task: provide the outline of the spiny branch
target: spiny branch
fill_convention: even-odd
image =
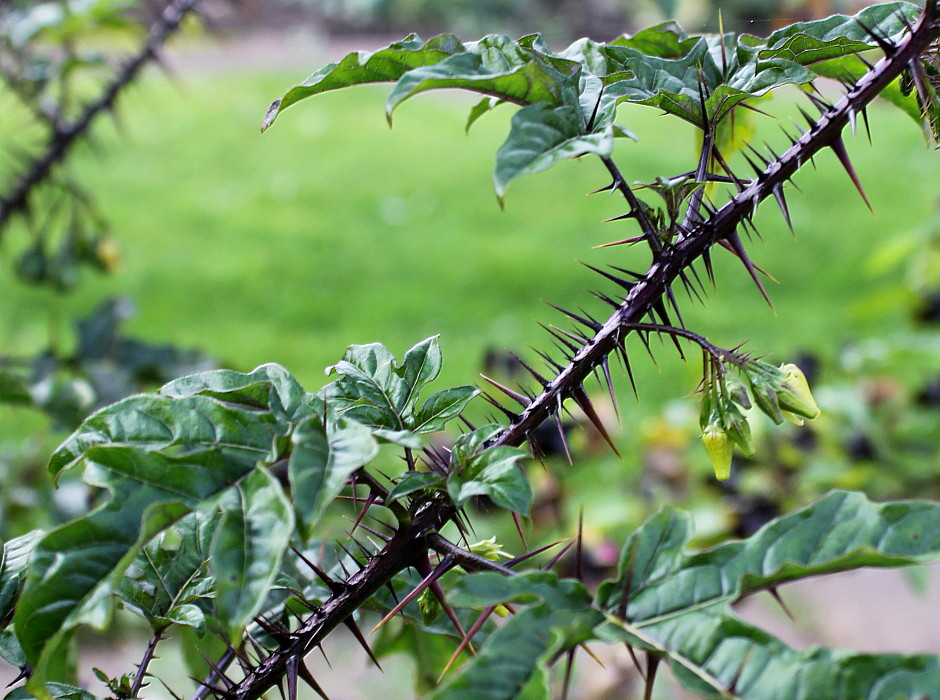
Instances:
[[[118,95],[133,82],[145,65],[158,56],[158,51],[168,37],[176,31],[185,16],[196,9],[201,0],[173,0],[165,9],[161,19],[151,28],[148,39],[137,54],[116,75],[97,100],[87,105],[81,115],[74,121],[65,123],[56,121],[45,150],[31,162],[7,196],[0,200],[0,233],[14,214],[28,209],[28,198],[34,188],[49,179],[55,167],[64,160],[77,140],[84,135],[99,115],[113,109]]]
[[[740,245],[736,229],[751,217],[759,204],[787,181],[818,152],[828,147],[839,151],[844,127],[904,71],[908,64],[926,50],[940,33],[940,6],[932,0],[913,30],[892,47],[891,51],[855,84],[838,103],[826,109],[810,128],[783,154],[769,163],[756,178],[721,208],[694,225],[687,236],[657,255],[647,271],[636,283],[621,304],[572,358],[507,427],[488,441],[486,447],[522,445],[540,424],[554,414],[562,402],[574,395],[596,368],[601,367],[607,356],[622,346],[630,325],[639,323],[654,305],[661,303],[671,284],[700,257],[721,240]],[[629,191],[621,176],[615,184],[626,196]],[[620,173],[613,171],[615,179]]]
[[[320,643],[327,635],[359,609],[397,574],[415,563],[418,557],[427,555],[429,536],[455,515],[452,506],[443,501],[433,501],[422,505],[409,524],[402,526],[384,548],[367,561],[360,570],[348,578],[344,586],[331,595],[290,637],[280,648],[274,651],[246,674],[243,679],[225,691],[226,700],[255,700],[280,682],[292,660],[301,658]],[[200,700],[195,694],[191,700]]]

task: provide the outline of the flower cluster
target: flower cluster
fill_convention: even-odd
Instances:
[[[715,469],[716,478],[723,480],[729,479],[734,445],[738,446],[747,457],[754,454],[750,426],[744,410],[752,407],[751,397],[758,408],[779,425],[786,418],[799,425],[803,425],[804,419],[813,419],[820,413],[803,372],[794,364],[784,364],[778,368],[759,360],[749,359],[736,367],[746,376],[747,384],[726,368],[722,362],[711,359],[705,362],[706,371],[703,383],[703,398],[700,419],[703,443]]]

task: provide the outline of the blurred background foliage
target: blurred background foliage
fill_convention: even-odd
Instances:
[[[382,113],[383,93],[369,88],[319,98],[290,112],[262,139],[257,130],[266,106],[288,86],[351,48],[374,48],[406,33],[542,32],[556,47],[582,34],[605,40],[676,15],[692,32],[725,28],[762,35],[793,21],[858,10],[858,2],[795,1],[435,0],[205,0],[205,25],[184,22],[181,40],[166,54],[174,81],[149,71],[120,97],[113,119],[98,120],[30,209],[0,230],[0,401],[0,538],[55,524],[85,508],[90,495],[75,481],[52,493],[45,475],[45,458],[67,430],[96,406],[216,364],[243,370],[268,361],[283,363],[313,390],[348,344],[381,341],[397,352],[440,332],[445,352],[444,383],[473,383],[479,371],[510,383],[519,377],[507,349],[531,358],[549,339],[534,322],[559,322],[541,301],[599,309],[584,288],[597,282],[575,262],[645,269],[641,251],[591,248],[632,234],[623,223],[600,223],[621,213],[614,199],[584,194],[605,184],[602,167],[588,160],[570,162],[514,186],[501,213],[491,191],[492,156],[507,131],[510,112],[495,111],[463,137],[467,98],[444,93],[404,105],[390,133]],[[610,565],[622,536],[665,501],[692,508],[703,542],[751,533],[766,520],[834,487],[860,489],[877,498],[940,497],[940,219],[936,157],[908,116],[882,105],[871,110],[873,146],[860,136],[849,148],[878,216],[870,216],[837,164],[827,157],[797,178],[804,192],[789,197],[797,241],[774,210],[758,214],[764,241],[754,243],[752,256],[775,276],[773,312],[764,306],[734,259],[716,260],[718,287],[707,307],[685,302],[687,324],[727,348],[741,343],[776,362],[800,363],[813,385],[824,416],[802,428],[758,430],[756,457],[738,460],[731,482],[718,485],[698,440],[698,357],[684,364],[666,348],[636,366],[639,403],[621,375],[618,419],[611,405],[606,417],[626,458],[619,462],[571,416],[575,469],[569,468],[551,427],[544,435],[545,467],[530,470],[539,494],[533,539],[572,535],[580,507],[586,507],[589,549],[598,568]],[[0,184],[8,193],[56,127],[81,115],[140,43],[167,3],[103,0],[4,3],[1,13]],[[692,131],[636,106],[621,120],[640,136],[640,144],[621,144],[616,155],[631,181],[688,171],[697,153]],[[772,119],[755,116],[739,126],[776,145],[782,140]],[[795,99],[784,95],[761,108],[791,116]],[[78,274],[85,267],[109,274]]]

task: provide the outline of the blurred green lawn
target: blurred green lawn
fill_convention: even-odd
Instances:
[[[281,362],[311,390],[324,382],[323,368],[337,361],[348,344],[381,341],[398,354],[430,334],[442,334],[445,384],[475,383],[485,349],[549,348],[548,336],[535,324],[564,321],[541,301],[607,313],[587,290],[615,291],[576,261],[645,270],[649,256],[639,249],[591,247],[634,234],[630,223],[601,221],[624,211],[622,201],[607,195],[585,196],[609,180],[597,159],[582,159],[512,184],[502,213],[492,192],[493,155],[507,132],[511,108],[501,107],[463,134],[470,95],[424,95],[399,108],[391,131],[384,120],[384,89],[363,88],[327,94],[291,107],[263,137],[258,126],[269,103],[316,66],[303,66],[293,73],[187,75],[174,84],[154,73],[122,102],[122,131],[106,123],[97,128],[97,150],[86,147],[72,165],[98,197],[121,248],[121,267],[113,277],[87,277],[76,294],[53,301],[57,320],[86,313],[106,295],[127,295],[140,307],[127,331],[152,340],[202,348],[218,356],[226,366],[245,370],[264,362]],[[764,238],[751,244],[752,257],[781,283],[768,285],[776,311],[767,309],[739,263],[723,252],[716,253],[717,287],[706,310],[677,289],[689,326],[725,347],[741,343],[779,362],[806,348],[831,357],[845,341],[903,328],[906,322],[883,293],[885,280],[865,274],[871,250],[896,233],[911,229],[931,214],[937,195],[937,161],[911,120],[892,108],[871,109],[873,146],[861,135],[848,144],[877,215],[871,215],[830,153],[797,177],[802,191],[787,194],[798,240],[791,237],[773,204],[766,204],[756,220]],[[681,173],[693,167],[696,156],[692,131],[641,106],[622,110],[622,121],[640,135],[640,143],[622,142],[616,155],[629,181]],[[46,342],[50,294],[23,288],[4,277],[0,287],[5,299],[0,329],[6,354],[30,352]],[[658,371],[639,349],[636,363],[640,396],[651,403],[693,392],[701,369],[696,352],[686,367],[663,351]],[[780,144],[782,138],[773,120],[761,119],[769,141]],[[768,109],[794,113],[788,98],[780,98]]]

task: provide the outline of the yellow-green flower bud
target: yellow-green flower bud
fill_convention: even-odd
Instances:
[[[727,480],[730,476],[733,448],[732,442],[725,431],[717,423],[707,427],[702,434],[702,440],[714,467],[716,478],[722,481]]]
[[[496,542],[495,536],[469,545],[469,550],[473,553],[483,557],[492,561],[499,561],[500,557],[508,559],[513,558],[511,554],[503,551],[503,545]]]
[[[784,410],[805,418],[812,419],[819,415],[820,410],[812,394],[804,374],[796,364],[783,364],[780,369],[785,375],[777,394],[780,407]]]

